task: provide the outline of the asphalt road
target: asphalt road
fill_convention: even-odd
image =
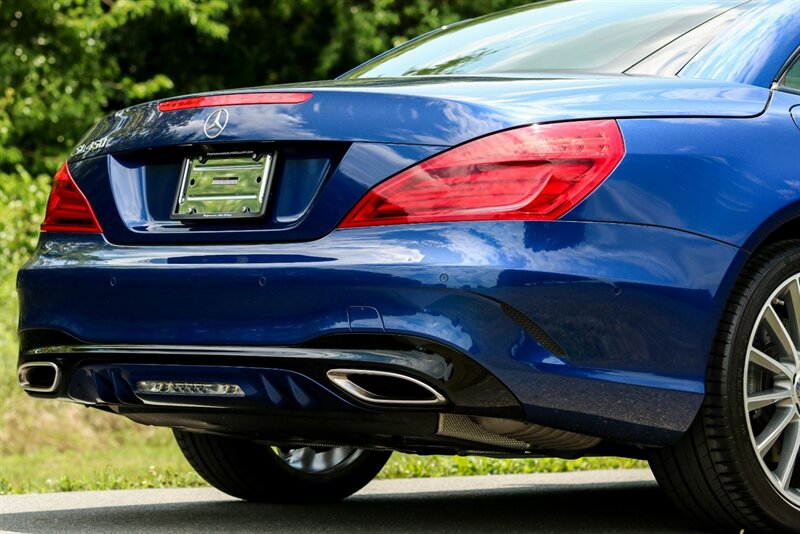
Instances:
[[[228,497],[212,489],[136,490],[21,495],[0,497],[0,528],[5,532],[48,533],[79,532],[83,533],[142,532],[176,533],[221,532],[372,533],[473,532],[597,533],[676,533],[703,532],[698,526],[675,511],[666,501],[647,470],[632,470],[550,474],[516,475],[377,481],[341,504],[310,507],[248,504]]]

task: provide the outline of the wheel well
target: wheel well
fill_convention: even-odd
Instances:
[[[784,240],[793,238],[795,239],[800,238],[800,217],[797,217],[786,222],[782,225],[774,230],[764,239],[760,242],[753,252],[754,253],[763,248],[773,243]]]

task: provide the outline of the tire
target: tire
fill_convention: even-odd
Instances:
[[[797,455],[800,442],[800,369],[797,350],[800,342],[800,239],[771,244],[751,256],[735,285],[719,326],[710,356],[706,379],[706,396],[701,409],[689,430],[675,445],[656,451],[649,460],[660,486],[680,508],[716,528],[734,532],[800,532],[800,460]],[[766,405],[758,394],[768,390],[781,400]],[[766,437],[770,428],[783,429],[773,445]],[[766,353],[773,362],[778,361],[783,367],[772,366],[755,351]],[[784,335],[777,335],[776,316],[786,329]],[[791,465],[795,467],[793,475],[784,476]],[[762,445],[763,459],[757,450],[757,443]],[[782,474],[788,488],[778,480]]]
[[[296,449],[277,449],[268,445],[251,441],[205,434],[173,430],[176,440],[185,457],[198,474],[213,486],[225,493],[244,500],[267,503],[304,504],[335,502],[348,497],[363,487],[375,477],[389,458],[391,452],[338,448],[312,449],[307,447]],[[344,458],[337,463],[326,467],[324,462],[319,466],[323,454],[325,459]],[[316,462],[299,463],[304,459],[313,458]]]

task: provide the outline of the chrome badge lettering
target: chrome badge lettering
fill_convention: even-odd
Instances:
[[[91,152],[97,150],[103,149],[111,144],[111,136],[106,136],[102,138],[89,143],[81,144],[80,146],[76,147],[74,151],[75,155],[78,155]]]

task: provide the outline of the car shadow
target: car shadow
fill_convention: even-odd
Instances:
[[[501,489],[401,494],[373,494],[357,495],[339,504],[310,506],[253,504],[235,500],[152,504],[5,514],[0,517],[0,528],[7,531],[36,533],[189,532],[326,532],[339,533],[448,532],[625,533],[676,533],[705,532],[702,528],[673,509],[653,483],[630,482],[582,487],[546,486],[513,486]]]

